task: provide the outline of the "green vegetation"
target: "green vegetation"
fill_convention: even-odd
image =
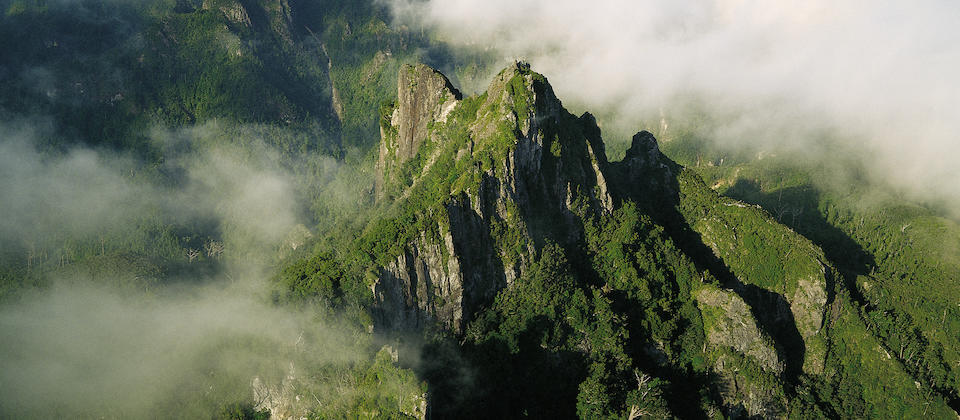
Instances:
[[[339,127],[325,89],[329,84],[325,63],[317,62],[315,45],[297,42],[290,28],[260,25],[257,19],[267,19],[272,10],[261,10],[229,1],[218,3],[218,8],[190,8],[174,13],[164,2],[118,3],[88,1],[47,7],[44,1],[27,8],[18,0],[8,7],[23,11],[3,18],[1,36],[6,40],[2,52],[11,77],[5,79],[0,106],[5,119],[41,115],[52,117],[59,137],[64,135],[87,144],[150,152],[145,136],[152,125],[178,126],[223,119],[234,122],[268,124],[308,133],[315,139],[312,147],[331,154],[339,153]],[[240,19],[223,13],[227,10],[239,10],[250,19]],[[51,146],[63,146],[63,140],[50,138]]]
[[[418,371],[431,385],[435,414],[463,416],[467,413],[525,413],[544,416],[621,417],[633,412],[672,413],[683,417],[739,413],[780,416],[892,416],[947,412],[946,401],[929,388],[902,389],[913,373],[899,364],[863,368],[855,363],[882,363],[878,357],[845,344],[852,336],[861,337],[871,323],[855,316],[842,322],[833,308],[857,308],[844,300],[849,295],[828,257],[815,243],[782,224],[783,212],[768,211],[715,194],[693,171],[673,166],[672,184],[648,187],[619,185],[600,187],[594,167],[609,174],[644,173],[658,178],[661,169],[627,167],[590,154],[586,146],[600,151],[587,120],[564,113],[546,118],[552,98],[544,79],[521,66],[501,73],[484,95],[465,98],[445,122],[430,125],[430,135],[413,157],[384,172],[386,199],[378,203],[385,217],[370,224],[357,241],[336,253],[322,251],[313,258],[352,268],[341,278],[354,280],[354,291],[382,288],[399,255],[412,258],[435,245],[441,252],[440,276],[454,276],[449,261],[467,262],[456,244],[463,221],[452,216],[454,209],[495,206],[497,210],[480,220],[491,240],[473,242],[474,250],[494,257],[494,268],[520,274],[477,308],[462,306],[472,315],[458,340],[449,333],[426,333],[424,346],[437,354]],[[538,194],[539,185],[568,185],[567,205],[575,224],[549,225],[566,217],[543,205],[560,197],[535,195],[523,202],[497,188],[490,203],[491,189],[507,178],[526,183],[528,194]],[[539,113],[538,138],[548,139],[537,164],[541,171],[530,179],[513,165],[529,164],[503,159],[517,154],[532,113]],[[745,350],[708,336],[748,321],[763,350]],[[703,301],[702,290],[722,290],[744,303],[734,320]],[[440,289],[425,289],[437,306],[416,303],[425,313],[440,316],[449,305]],[[454,394],[464,371],[471,372],[471,395]],[[316,296],[337,296],[329,290],[332,281],[323,280],[309,287]],[[615,206],[609,211],[601,210],[605,188],[614,188]],[[877,389],[904,390],[893,403],[884,401]],[[875,379],[868,385],[858,383],[860,369],[871,369]],[[306,266],[326,277],[335,272],[324,263]],[[381,125],[389,128],[393,105],[381,112]],[[372,295],[373,309],[387,303]],[[452,234],[454,248],[442,243]],[[645,198],[638,205],[631,193]],[[497,274],[477,267],[486,276]],[[933,405],[918,402],[932,397]],[[384,129],[387,138],[397,133]]]
[[[850,305],[861,308],[846,316],[848,333],[832,333],[835,341],[844,334],[865,338],[855,344],[846,337],[841,339],[851,348],[863,348],[859,356],[833,349],[835,369],[854,369],[854,365],[835,360],[856,360],[880,352],[889,367],[870,371],[895,371],[879,378],[912,378],[919,385],[906,395],[895,398],[882,394],[893,392],[894,386],[886,386],[882,392],[863,384],[875,384],[874,379],[854,386],[866,371],[859,368],[847,378],[844,387],[865,387],[862,394],[831,397],[840,415],[849,416],[851,404],[857,400],[868,406],[881,405],[887,408],[872,408],[875,417],[917,416],[930,409],[930,399],[949,401],[955,409],[960,392],[957,387],[958,333],[960,315],[955,304],[960,294],[956,286],[960,269],[955,222],[938,214],[936,209],[913,204],[894,193],[890,187],[872,184],[863,178],[861,164],[836,158],[810,161],[804,157],[767,155],[763,160],[750,159],[750,151],[702,148],[694,136],[680,136],[666,146],[669,154],[695,160],[685,162],[720,193],[764,208],[772,218],[801,234],[823,249],[825,257],[838,267],[837,286]],[[715,161],[718,155],[737,156],[723,165],[696,164]],[[764,246],[779,245],[782,241],[767,241]],[[903,414],[917,408],[921,413]]]
[[[344,146],[372,145],[378,135],[367,123],[382,98],[392,97],[397,65],[425,48],[383,23],[385,12],[367,3],[345,2],[334,7],[300,4],[232,1],[68,2],[0,0],[0,137],[0,147],[22,142],[40,157],[25,171],[11,155],[0,171],[23,185],[11,186],[46,194],[45,205],[7,220],[0,249],[0,300],[5,306],[32,301],[35,296],[65,287],[118,289],[147,307],[165,304],[162,296],[198,293],[211,285],[246,283],[254,270],[275,267],[318,246],[358,232],[365,220],[359,216],[371,177],[365,163],[343,166]],[[318,357],[303,385],[331,398],[320,418],[358,414],[422,418],[426,391],[410,370],[382,358],[363,332],[352,346],[358,360],[344,365]],[[171,373],[141,381],[165,383],[182,373],[191,379],[175,401],[156,401],[155,411],[190,417],[267,418],[271,414],[250,398],[250,376],[221,374],[228,366],[208,360],[185,366],[170,366]],[[283,293],[274,293],[274,303],[251,302],[251,312],[263,305],[282,308],[316,298],[306,311],[351,325],[343,335],[350,338],[371,324],[370,316],[354,305],[370,292],[342,288],[339,277],[317,277],[316,272],[352,272],[320,258],[283,272],[299,282],[282,283]],[[57,414],[53,417],[138,417],[142,412],[121,402],[78,409],[72,401],[35,412],[6,395],[0,406],[0,417]],[[391,61],[372,79],[334,90],[353,69],[350,65],[384,59]],[[339,20],[381,22],[352,33],[368,43],[342,38],[326,24]],[[239,342],[238,347],[263,359],[298,359],[271,347]],[[294,233],[263,231],[274,226],[286,227],[287,217],[314,222]],[[96,176],[86,179],[86,164],[108,182],[98,188]],[[225,344],[210,353],[232,355],[236,348]],[[117,336],[90,345],[93,353],[107,345]],[[247,363],[248,371],[274,369]],[[67,187],[46,185],[73,178]],[[257,214],[272,209],[291,210],[287,213]],[[335,54],[328,67],[325,45]],[[339,382],[338,393],[322,387]],[[347,115],[337,115],[341,104],[347,104]],[[103,202],[71,197],[87,194]],[[324,293],[288,294],[299,289]],[[185,358],[196,348],[184,344]],[[63,191],[75,185],[88,190]]]
[[[240,274],[269,280],[269,288],[234,314],[284,311],[301,315],[293,339],[246,331],[202,345],[196,372],[171,378],[178,387],[150,409],[219,418],[259,419],[292,413],[313,418],[519,417],[632,418],[636,417],[951,418],[960,400],[960,225],[931,205],[916,205],[886,186],[867,183],[860,167],[849,162],[817,161],[723,148],[698,137],[695,118],[658,151],[639,135],[623,161],[609,163],[595,118],[572,115],[562,107],[545,77],[519,62],[500,72],[483,92],[462,98],[442,121],[432,121],[410,156],[396,158],[397,138],[397,71],[417,60],[454,71],[466,86],[488,73],[489,52],[451,52],[422,32],[391,26],[389,12],[378,2],[153,1],[149,2],[0,0],[0,146],[22,141],[36,157],[35,168],[0,167],[0,174],[22,182],[49,178],[68,186],[37,191],[71,199],[45,210],[36,206],[4,224],[0,255],[0,311],[64,286],[93,285],[122,291],[148,308],[176,293],[245,283]],[[77,411],[67,402],[42,413],[124,417],[140,411],[100,404]],[[0,400],[0,417],[35,413]],[[87,194],[108,203],[98,206],[76,197]],[[65,191],[90,184],[107,191]],[[266,373],[252,381],[249,368]]]
[[[233,404],[225,405],[215,417],[219,420],[268,420],[270,417],[270,412],[267,410],[257,410],[249,403],[235,403]]]

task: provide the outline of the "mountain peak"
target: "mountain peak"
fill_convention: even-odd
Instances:
[[[374,324],[385,330],[415,330],[436,324],[467,340],[504,300],[534,284],[543,261],[566,260],[570,283],[559,289],[587,291],[602,308],[608,298],[623,299],[622,308],[641,308],[653,301],[671,302],[673,313],[661,315],[642,309],[624,319],[645,319],[646,325],[667,325],[685,305],[692,310],[683,323],[705,340],[691,348],[732,391],[722,397],[731,404],[751,407],[750,415],[781,412],[786,407],[783,387],[769,389],[770,377],[822,374],[826,352],[825,313],[831,269],[824,261],[822,251],[757,208],[718,195],[698,177],[662,154],[651,132],[637,132],[622,162],[606,160],[600,128],[591,113],[576,116],[564,109],[545,77],[519,61],[499,72],[485,93],[461,99],[444,76],[424,65],[403,67],[399,76],[397,106],[383,111],[378,193],[392,213],[372,226],[358,243],[369,262]],[[657,340],[678,337],[665,329]],[[675,350],[685,347],[682,340],[671,343]]]
[[[643,130],[635,134],[632,139],[630,148],[626,151],[625,158],[627,160],[636,158],[655,159],[659,151],[657,141],[653,134],[645,130]]]
[[[528,121],[535,113],[538,119],[558,116],[563,108],[561,102],[556,96],[552,87],[545,76],[532,70],[529,64],[518,60],[505,68],[495,76],[488,87],[486,105],[500,105],[504,110],[512,112],[521,126],[521,130],[525,135],[530,127]]]
[[[381,139],[378,164],[376,188],[378,197],[382,194],[384,183],[384,173],[391,167],[399,166],[416,156],[422,144],[430,135],[429,129],[432,124],[445,121],[450,112],[459,105],[462,95],[442,73],[424,64],[402,65],[398,74],[397,91],[397,100],[391,111],[381,119]]]
[[[442,122],[461,98],[461,94],[442,73],[424,64],[404,65],[400,70],[398,76],[398,85],[397,104],[390,123],[397,128],[397,143],[393,152],[398,159],[405,160],[414,156],[420,143],[427,136],[428,124],[432,122]]]

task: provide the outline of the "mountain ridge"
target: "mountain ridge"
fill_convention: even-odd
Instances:
[[[763,385],[734,373],[744,366],[755,366],[758,377],[780,378],[786,365],[791,375],[822,373],[825,354],[824,314],[827,307],[827,279],[832,269],[815,246],[756,208],[717,195],[691,173],[661,154],[651,133],[638,132],[623,161],[607,162],[599,127],[589,113],[576,117],[565,110],[545,78],[518,62],[496,76],[485,93],[461,99],[440,74],[422,65],[400,69],[397,105],[382,112],[377,196],[400,216],[375,222],[358,242],[361,254],[366,254],[375,323],[383,331],[422,330],[436,322],[461,337],[500,303],[501,297],[536,272],[544,252],[563,254],[575,279],[573,289],[601,291],[596,299],[609,299],[604,295],[622,293],[624,301],[647,307],[646,319],[671,322],[673,311],[653,309],[646,300],[661,300],[678,311],[710,312],[712,317],[693,315],[682,323],[699,323],[700,327],[667,327],[660,338],[638,326],[623,325],[649,337],[640,354],[621,346],[621,351],[646,358],[653,354],[676,359],[682,345],[663,345],[685,334],[699,335],[709,366],[729,383],[741,383],[720,400],[756,415],[784,412],[787,405],[784,387]],[[765,229],[793,240],[798,251],[794,258],[818,269],[802,280],[773,278],[770,273],[750,269],[733,248],[746,240],[760,243]],[[666,246],[675,266],[639,267],[624,250],[643,253],[638,234],[653,229],[653,246]],[[790,323],[803,349],[786,351],[783,334],[763,332]],[[602,238],[624,228],[617,217],[640,218],[624,232],[626,244]],[[688,256],[694,248],[683,244],[704,236],[697,249],[710,249],[712,257]],[[767,350],[747,351],[732,336],[746,337]],[[739,235],[723,225],[746,221],[756,225]],[[705,267],[717,263],[729,268],[714,271],[724,284]],[[749,257],[763,251],[751,247]]]

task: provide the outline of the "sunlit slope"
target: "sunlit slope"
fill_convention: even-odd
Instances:
[[[354,243],[319,253],[313,268],[324,283],[309,283],[288,275],[280,278],[296,296],[314,296],[343,305],[365,305],[374,330],[387,334],[429,332],[426,347],[441,350],[442,364],[425,355],[420,372],[431,388],[435,413],[458,415],[528,412],[546,415],[623,416],[632,411],[690,416],[743,412],[763,416],[868,415],[903,416],[950,412],[943,399],[926,388],[917,389],[899,364],[843,344],[851,339],[868,347],[863,320],[846,314],[857,313],[834,265],[819,247],[758,207],[718,195],[693,172],[663,157],[650,133],[638,133],[622,161],[608,162],[598,127],[591,115],[574,116],[565,110],[545,78],[521,63],[505,68],[479,96],[463,96],[438,72],[423,65],[400,68],[397,102],[381,109],[381,143],[374,192],[380,214]],[[868,381],[850,378],[862,363],[884,367]],[[463,370],[472,371],[474,391],[466,396],[456,392]]]

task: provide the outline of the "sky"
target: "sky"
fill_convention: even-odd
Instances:
[[[778,2],[743,0],[649,0],[645,1],[495,0],[385,0],[394,12],[396,24],[426,28],[453,45],[485,49],[506,60],[522,59],[531,63],[533,69],[547,76],[562,100],[592,112],[609,125],[652,129],[651,117],[663,114],[668,123],[684,119],[683,106],[693,100],[716,117],[706,130],[710,138],[722,143],[802,153],[826,133],[842,142],[839,148],[856,151],[874,177],[917,194],[919,198],[954,201],[960,196],[960,172],[955,171],[960,129],[960,31],[960,3],[953,1],[925,1],[905,2],[852,0],[836,1]]]

